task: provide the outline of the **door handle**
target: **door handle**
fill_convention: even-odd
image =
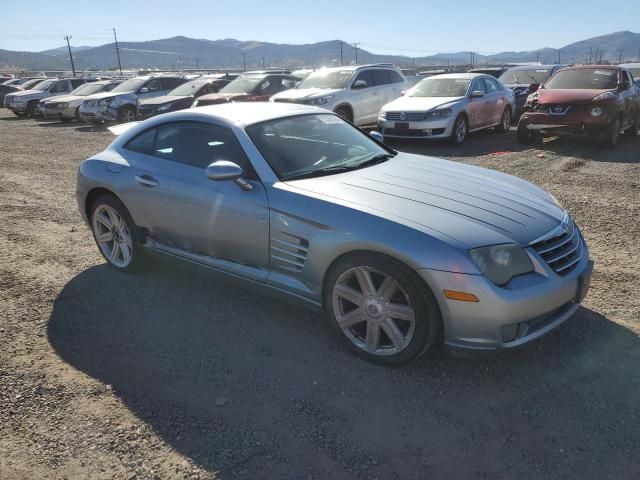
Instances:
[[[142,185],[149,187],[155,187],[159,185],[158,181],[157,181],[150,176],[148,175],[137,176],[137,175],[134,177],[136,181]]]

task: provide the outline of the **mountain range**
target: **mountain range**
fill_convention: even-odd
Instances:
[[[279,44],[256,41],[243,41],[232,39],[212,40],[178,37],[142,42],[123,42],[119,43],[122,66],[126,69],[156,68],[161,69],[215,68],[243,69],[245,60],[247,69],[270,67],[312,67],[340,65],[341,51],[343,64],[355,62],[356,50],[346,42],[335,40],[303,45]],[[640,57],[640,34],[627,31],[621,31],[576,42],[558,49],[550,48],[519,52],[507,51],[492,55],[474,54],[474,65],[535,62],[548,63],[582,63],[597,59],[616,64],[621,57],[623,61],[638,61]],[[70,66],[67,46],[37,52],[0,50],[0,70],[68,70]],[[398,65],[436,66],[450,65],[468,65],[471,60],[470,52],[443,53],[430,56],[416,57],[376,54],[363,49],[357,49],[358,63],[394,63]],[[72,47],[76,70],[102,70],[115,68],[118,64],[114,43],[93,47]]]

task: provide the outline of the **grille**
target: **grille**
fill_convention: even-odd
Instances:
[[[538,104],[536,110],[540,112],[548,113],[552,115],[565,115],[572,107],[568,105],[560,104]]]
[[[428,137],[424,130],[410,129],[405,129],[385,128],[382,133],[388,135],[394,135],[406,137]],[[431,129],[431,136],[438,135],[442,135],[445,131],[445,128]]]
[[[281,231],[281,234],[284,238],[271,237],[271,258],[276,267],[285,270],[299,272],[302,270],[305,264],[309,248],[309,244],[308,240],[291,235]]]
[[[534,242],[531,246],[546,262],[554,271],[560,275],[565,275],[572,271],[578,264],[582,256],[582,243],[580,233],[577,227],[573,221],[570,219],[565,229],[558,229],[558,233],[540,241]]]
[[[407,122],[415,121],[413,122],[420,121],[424,121],[430,115],[424,112],[386,112],[386,119],[390,121],[409,121]],[[402,117],[404,113],[404,119]]]

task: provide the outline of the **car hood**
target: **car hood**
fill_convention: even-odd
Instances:
[[[52,96],[48,97],[43,101],[48,102],[67,102],[75,100],[83,97],[72,95],[58,95],[56,96]]]
[[[589,102],[599,95],[610,90],[578,89],[542,89],[538,91],[538,103],[546,104],[551,103]]]
[[[452,103],[459,102],[467,97],[409,97],[403,96],[387,104],[383,107],[383,111],[397,110],[408,111],[426,111],[446,106]]]
[[[90,95],[84,97],[85,100],[100,100],[113,97],[114,98],[119,96],[128,95],[132,93],[133,92],[115,92],[117,93],[109,92],[100,92],[102,93],[98,93]]]
[[[223,103],[233,101],[241,101],[252,96],[251,94],[247,93],[214,93],[210,94],[204,95],[198,98],[198,101],[215,102],[219,103]]]
[[[10,94],[14,97],[23,97],[34,96],[38,96],[38,94],[43,94],[47,92],[45,92],[37,90],[26,90],[22,91],[16,92]]]
[[[437,231],[447,237],[454,238],[468,248],[514,242],[524,247],[557,227],[564,220],[565,213],[544,190],[522,179],[491,170],[429,157],[401,153],[391,160],[378,165],[342,174],[284,182],[291,190],[368,212],[428,233]]]
[[[326,96],[333,95],[342,91],[343,90],[337,89],[306,88],[302,89],[292,89],[280,92],[273,97],[276,98],[284,98],[292,100],[303,100],[322,97]]]
[[[187,99],[192,97],[188,96],[172,96],[167,95],[163,96],[145,99],[140,101],[138,105],[159,105],[167,103],[171,103],[182,100]]]

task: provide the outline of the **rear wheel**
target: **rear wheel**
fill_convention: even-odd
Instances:
[[[441,316],[433,294],[414,270],[388,257],[366,253],[357,253],[340,260],[330,271],[325,282],[325,307],[331,318],[331,324],[339,336],[353,352],[369,361],[386,365],[401,365],[418,357],[429,349],[438,337],[441,327]]]
[[[456,119],[454,125],[450,138],[450,142],[455,145],[459,145],[463,144],[467,136],[468,132],[468,122],[466,116],[461,113]]]
[[[511,125],[512,119],[512,115],[511,108],[507,106],[503,112],[500,124],[495,127],[495,131],[499,133],[503,133],[508,131]]]
[[[349,108],[342,106],[344,107],[338,107],[335,111],[335,113],[339,115],[341,117],[346,121],[350,123],[353,123],[353,114]]]

